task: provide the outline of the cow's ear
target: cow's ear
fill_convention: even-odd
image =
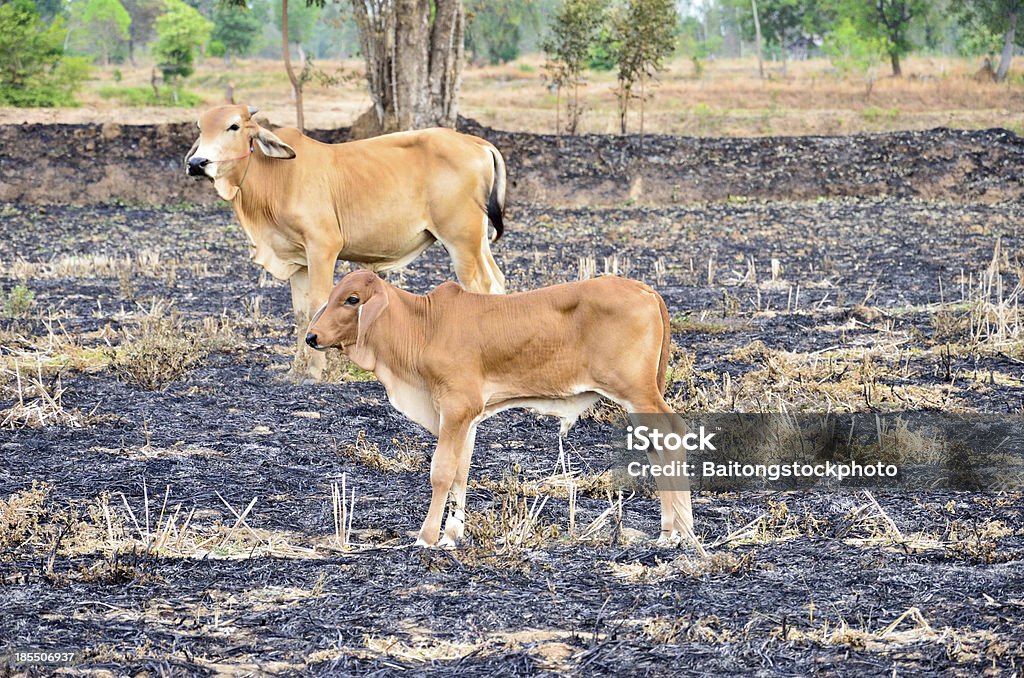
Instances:
[[[188,162],[198,149],[202,137],[196,139],[196,140],[186,155],[184,159],[184,166],[187,175],[188,172]]]
[[[284,142],[273,133],[259,126],[258,131],[254,138],[263,153],[268,157],[282,159],[293,159],[296,155],[294,149]]]
[[[358,329],[356,346],[363,349],[365,346],[366,335],[370,326],[376,321],[389,304],[388,296],[385,289],[378,289],[374,295],[359,308],[358,313]]]

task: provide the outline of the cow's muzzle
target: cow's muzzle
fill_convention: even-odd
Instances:
[[[305,340],[306,344],[312,349],[319,350],[318,339],[316,334],[310,332],[306,334]]]
[[[189,176],[206,176],[205,167],[210,164],[210,160],[205,158],[193,156],[194,157],[189,158],[187,172]]]

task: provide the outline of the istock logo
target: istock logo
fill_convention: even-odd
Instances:
[[[712,432],[707,432],[702,424],[697,430],[681,435],[674,432],[662,433],[659,429],[646,426],[627,427],[627,450],[643,452],[650,451],[656,452],[667,451],[673,452],[683,449],[689,451],[713,451],[717,449],[712,440],[716,434]]]

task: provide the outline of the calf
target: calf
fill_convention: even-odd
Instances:
[[[632,413],[672,414],[662,395],[670,347],[670,325],[666,304],[654,290],[640,282],[609,276],[505,296],[468,293],[452,282],[443,284],[425,296],[410,294],[387,283],[370,271],[356,271],[344,277],[312,320],[305,340],[313,349],[340,348],[361,368],[373,371],[384,386],[392,406],[439,437],[431,466],[432,499],[416,543],[420,545],[451,545],[464,533],[466,490],[476,428],[480,422],[507,408],[522,407],[562,418],[563,435],[583,412],[604,395]],[[661,491],[661,539],[668,540],[691,534],[693,525],[689,490]],[[454,504],[440,535],[442,515],[450,493]],[[668,419],[685,430],[685,425],[674,415]]]

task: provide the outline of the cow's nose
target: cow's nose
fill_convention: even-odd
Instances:
[[[307,345],[308,345],[312,348],[316,349],[318,346],[317,335],[313,333],[307,333],[305,340]]]
[[[206,174],[202,169],[210,163],[209,159],[194,156],[188,160],[188,175],[199,176]]]

